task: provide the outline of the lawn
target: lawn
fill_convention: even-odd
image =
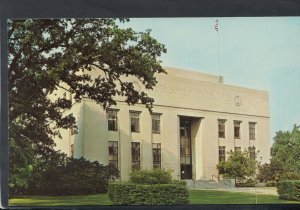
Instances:
[[[9,200],[9,205],[14,206],[52,206],[75,205],[113,205],[109,199],[107,194],[96,194],[94,195],[72,196],[19,196]],[[190,197],[190,204],[256,204],[256,198],[255,194],[250,193],[230,192],[207,190],[189,190]],[[300,204],[300,202],[280,200],[278,196],[272,195],[258,195],[257,198],[258,204],[277,204],[296,203]]]
[[[109,199],[108,194],[91,194],[93,195],[89,195],[67,196],[19,196],[9,200],[9,205],[12,206],[49,206],[80,205],[112,205],[112,203]]]
[[[209,190],[190,190],[189,192],[190,204],[256,204],[256,195],[252,193],[232,192],[219,191]],[[258,195],[257,196],[257,203],[260,204],[280,204],[295,203],[300,204],[300,202],[295,201],[291,201],[281,200],[275,195],[264,195],[260,194]]]

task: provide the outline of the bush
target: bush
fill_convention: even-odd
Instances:
[[[236,184],[236,187],[255,187],[255,180],[251,179],[247,179],[241,182],[237,182]]]
[[[166,170],[156,169],[152,170],[137,170],[130,173],[130,180],[132,183],[143,184],[167,184],[172,182],[172,179],[170,171]]]
[[[280,199],[291,200],[295,200],[300,201],[300,180],[289,180],[285,181],[282,181],[277,183],[277,189],[279,196]]]
[[[271,160],[271,162],[270,163],[266,163],[258,166],[258,170],[259,172],[257,178],[260,182],[266,182],[264,183],[271,181],[278,181],[278,177],[279,175],[284,173],[284,171],[282,163],[281,163],[276,160]]]
[[[268,187],[276,187],[276,181],[270,181],[266,182],[265,186]]]
[[[170,171],[166,170],[155,169],[153,170],[147,170],[133,171],[130,175],[130,182],[110,182],[108,186],[108,193],[110,198],[115,205],[177,205],[188,204],[188,191],[186,186],[186,182],[182,181],[172,180]]]
[[[108,188],[108,193],[109,197],[115,205],[179,205],[188,204],[188,191],[185,182],[176,182],[168,184],[142,184],[130,183],[114,182],[110,182]]]
[[[300,180],[300,174],[293,172],[286,172],[282,174],[279,174],[277,177],[277,181],[293,180]]]
[[[65,157],[62,155],[58,154],[58,159],[52,161],[47,163],[42,169],[38,170],[37,168],[33,171],[33,175],[29,182],[29,186],[26,190],[26,194],[58,195],[76,195],[102,193],[106,193],[108,186],[108,182],[112,177],[117,178],[119,177],[119,172],[116,168],[105,166],[96,161],[92,162],[83,158],[78,159]]]

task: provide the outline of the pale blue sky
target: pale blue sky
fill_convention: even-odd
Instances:
[[[128,25],[137,31],[143,31],[147,29],[152,29],[151,35],[162,43],[166,45],[168,52],[161,57],[164,66],[168,66],[189,69],[223,76],[226,84],[242,86],[257,89],[261,89],[269,91],[270,110],[270,117],[271,138],[275,137],[275,132],[279,130],[291,130],[294,124],[300,124],[300,22],[300,17],[250,17],[245,18],[218,18],[219,24],[220,72],[218,68],[218,34],[214,28],[216,18],[148,18],[132,19]]]

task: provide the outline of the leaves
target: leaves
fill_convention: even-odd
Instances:
[[[282,131],[277,132],[275,137],[274,138],[274,143],[271,150],[272,160],[276,161],[282,164],[283,166],[284,171],[289,172],[300,174],[300,132],[299,128],[295,124],[294,127],[291,132],[289,131],[284,132]]]
[[[227,179],[234,179],[240,181],[242,181],[246,179],[246,178],[250,178],[251,176],[255,175],[257,161],[251,158],[250,159],[250,155],[249,151],[245,150],[244,152],[236,151],[232,151],[228,152],[229,156],[227,160],[227,161],[220,162],[217,166],[217,168],[221,171],[224,178]]]
[[[150,36],[150,31],[142,32],[135,32],[132,28],[120,28],[116,19],[103,18],[98,19],[21,19],[8,21],[8,72],[9,82],[8,86],[9,94],[9,143],[15,146],[10,145],[10,154],[14,154],[16,148],[21,148],[25,145],[24,155],[25,161],[16,161],[12,157],[10,164],[10,173],[17,173],[15,168],[21,168],[25,170],[29,163],[33,163],[35,155],[47,157],[54,145],[53,138],[60,135],[58,128],[66,128],[75,127],[75,118],[71,115],[65,115],[64,111],[72,108],[71,100],[57,96],[55,100],[49,100],[49,95],[54,96],[54,91],[61,88],[72,94],[77,103],[87,96],[105,109],[116,104],[115,97],[120,94],[129,105],[140,103],[144,104],[151,110],[154,99],[148,96],[146,90],[153,88],[157,84],[156,75],[165,71],[160,64],[159,56],[167,50],[164,46]],[[144,86],[144,90],[135,90],[133,84],[123,79],[130,76],[137,79]],[[91,71],[97,71],[98,77],[91,77]],[[130,20],[127,19],[119,19],[119,25]]]

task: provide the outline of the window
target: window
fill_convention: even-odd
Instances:
[[[108,130],[111,131],[116,131],[118,130],[118,126],[117,113],[118,110],[108,110],[107,112],[108,126]]]
[[[235,152],[241,152],[241,147],[235,147]]]
[[[132,170],[140,170],[140,143],[136,142],[132,142],[132,147],[131,151],[132,159]]]
[[[115,166],[114,167],[118,168],[118,142],[116,141],[110,141],[108,142],[109,164],[107,165],[111,166]]]
[[[252,122],[249,122],[249,139],[251,140],[255,140],[255,127],[256,123]]]
[[[70,128],[70,133],[71,135],[78,134],[78,133],[75,127],[73,126],[71,127]]]
[[[70,145],[70,149],[71,155],[70,153],[71,157],[74,157],[74,144],[72,144]]]
[[[253,145],[253,147],[249,147],[249,154],[251,159],[256,159],[256,155],[255,148]]]
[[[219,138],[225,138],[225,120],[219,119],[218,122],[218,132]]]
[[[74,126],[70,127],[70,134],[73,135],[74,135],[75,131],[74,133],[74,127],[72,127]]]
[[[161,167],[161,144],[159,143],[153,143],[153,168],[156,168],[160,169]]]
[[[160,114],[152,114],[152,132],[155,133],[160,133]]]
[[[225,161],[225,146],[219,146],[219,162]]]
[[[131,111],[130,114],[131,128],[131,132],[138,132],[140,131],[139,124],[139,118],[140,112],[135,112]]]
[[[234,121],[234,138],[239,139],[240,137],[240,126],[241,122],[239,121]]]
[[[69,92],[69,99],[72,104],[73,99],[72,94],[73,93]]]

